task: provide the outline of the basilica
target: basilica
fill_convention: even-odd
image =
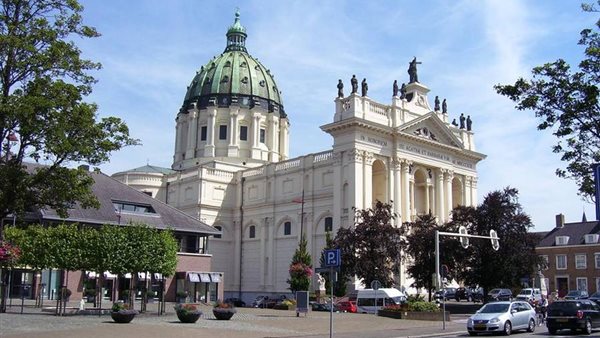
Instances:
[[[477,151],[470,120],[461,115],[458,123],[450,121],[444,100],[441,110],[437,96],[432,109],[428,95],[429,89],[418,80],[416,57],[410,64],[408,81],[399,88],[395,82],[389,103],[376,102],[368,96],[368,86],[365,79],[360,85],[354,77],[345,88],[341,81],[331,111],[331,122],[319,127],[333,138],[333,146],[320,152],[289,159],[290,122],[295,114],[285,110],[280,91],[270,70],[249,53],[245,45],[247,34],[237,12],[234,23],[228,28],[225,51],[200,67],[188,87],[181,107],[176,116],[176,136],[171,169],[146,166],[114,174],[113,177],[221,230],[207,243],[181,243],[188,246],[209,246],[203,249],[212,255],[212,269],[223,273],[224,297],[241,297],[246,303],[258,295],[288,293],[289,264],[301,236],[306,236],[313,263],[317,262],[325,243],[326,233],[354,225],[353,209],[371,208],[376,201],[393,202],[393,211],[397,214],[396,227],[420,214],[431,213],[441,222],[449,220],[451,209],[458,205],[477,206],[477,163],[486,157]],[[412,279],[401,270],[396,279],[398,286],[409,287]]]

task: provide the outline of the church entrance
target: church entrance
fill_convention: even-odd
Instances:
[[[380,160],[375,160],[372,166],[372,206],[374,207],[377,200],[384,202],[389,202],[389,199],[387,197],[387,181],[386,168],[384,163]]]

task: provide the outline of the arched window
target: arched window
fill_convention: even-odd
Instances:
[[[249,238],[255,238],[256,236],[256,229],[254,225],[253,225],[249,227]]]
[[[216,239],[218,238],[222,238],[222,234],[216,234],[212,237]],[[220,226],[214,226],[215,228],[216,229],[222,232],[222,227]]]
[[[289,221],[284,223],[284,235],[291,235],[291,221],[290,223]]]
[[[332,217],[326,217],[324,221],[324,231],[327,232],[332,232],[333,230],[333,221]]]

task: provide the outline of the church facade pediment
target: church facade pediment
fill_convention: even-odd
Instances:
[[[463,144],[459,138],[455,136],[446,123],[443,122],[436,114],[432,112],[415,119],[397,128],[397,132],[400,134],[407,134],[411,136],[415,136],[426,140],[435,142],[444,145],[461,149],[465,148]]]

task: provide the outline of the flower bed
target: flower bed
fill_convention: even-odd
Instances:
[[[129,309],[128,304],[118,303],[114,303],[112,307],[111,318],[117,323],[128,323],[132,321],[138,313],[138,310]]]
[[[430,321],[440,321],[444,320],[443,312],[435,304],[427,302],[412,302],[408,304],[387,306],[384,309],[378,310],[378,316],[400,319],[427,320]],[[446,311],[446,320],[450,321],[450,313]]]

